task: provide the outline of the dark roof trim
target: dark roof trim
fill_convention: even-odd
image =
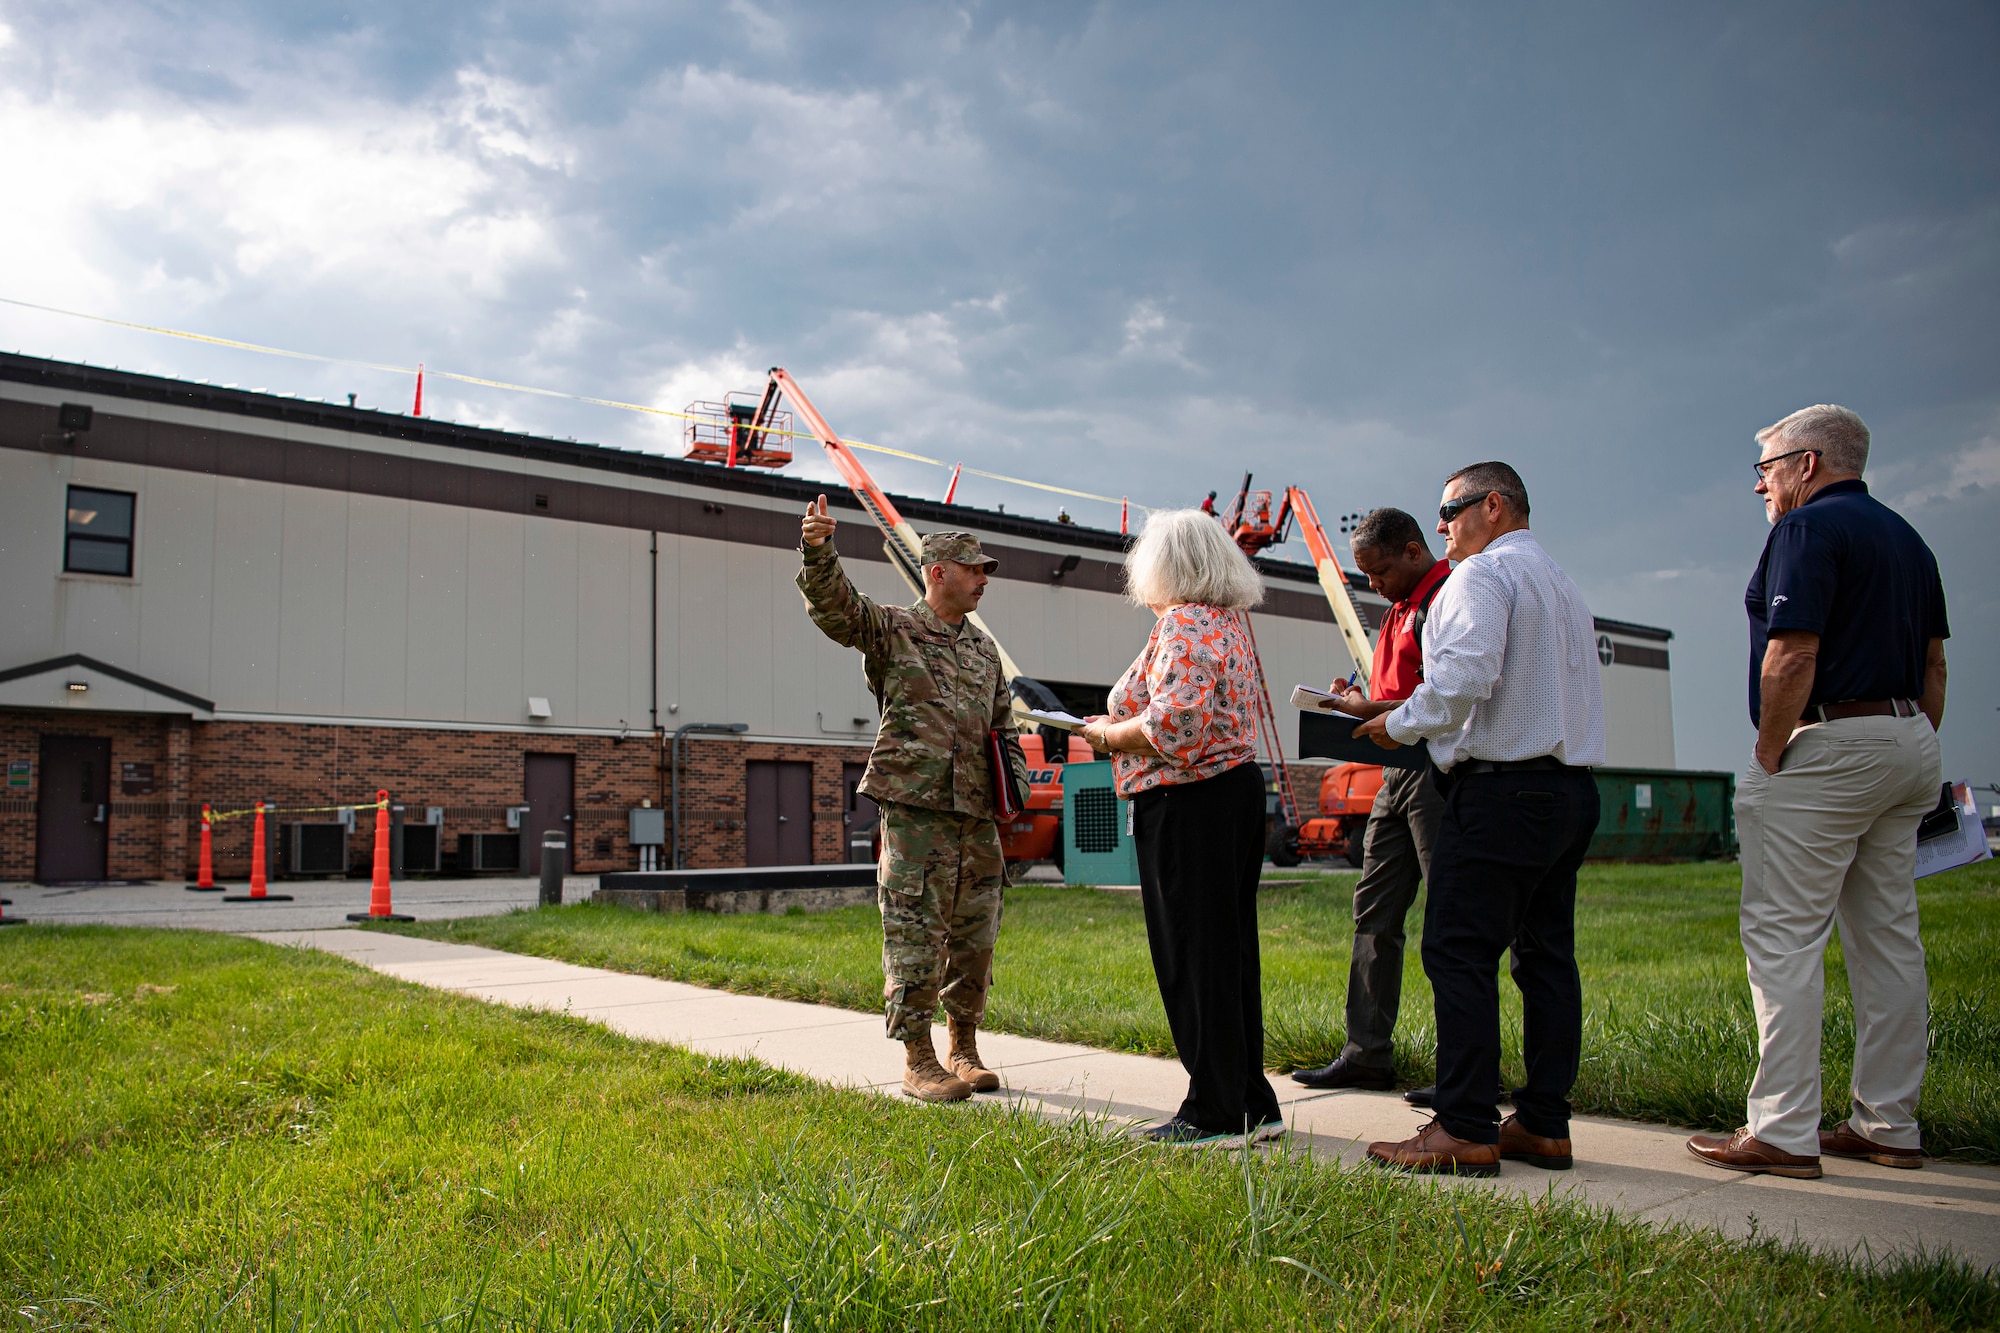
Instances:
[[[215,711],[215,704],[211,701],[82,654],[70,654],[65,656],[0,671],[0,683],[78,666],[211,713]]]
[[[1671,640],[1674,636],[1672,630],[1600,617],[1593,617],[1595,628],[1601,632],[1620,634],[1631,637],[1655,640],[1663,642]]]

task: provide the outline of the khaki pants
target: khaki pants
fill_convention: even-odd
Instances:
[[[880,803],[883,846],[878,871],[878,899],[884,928],[885,1018],[888,1037],[901,1042],[929,1031],[940,1003],[950,1017],[977,1025],[983,1020],[1003,902],[1005,869],[996,821],[887,801]]]
[[[1785,1152],[1817,1156],[1822,1094],[1820,1062],[1825,946],[1837,920],[1856,1014],[1850,1124],[1862,1136],[1887,1147],[1921,1147],[1915,1112],[1926,1062],[1927,982],[1913,878],[1916,826],[1938,801],[1941,780],[1939,744],[1927,718],[1851,718],[1802,727],[1792,736],[1777,775],[1766,774],[1753,758],[1735,800],[1742,869],[1741,936],[1759,1026],[1761,1059],[1748,1096],[1748,1125],[1757,1138]]]

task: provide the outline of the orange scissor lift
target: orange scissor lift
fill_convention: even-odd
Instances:
[[[817,439],[858,503],[884,535],[883,548],[893,566],[919,598],[925,593],[920,537],[850,449],[831,428],[794,379],[782,367],[772,367],[762,394],[752,406],[752,394],[731,394],[721,403],[690,404],[689,412],[703,417],[687,426],[688,458],[729,466],[782,467],[791,460],[792,414],[780,410],[779,402],[788,401],[807,432]],[[1063,793],[1058,764],[1091,761],[1096,757],[1082,738],[1048,729],[1024,730],[1020,738],[1030,777],[1028,799],[1020,815],[1002,827],[1002,850],[1007,861],[1062,860],[1061,828]],[[1019,714],[1024,708],[1061,709],[1060,699],[1039,682],[1025,675],[976,611],[967,617],[994,641]]]

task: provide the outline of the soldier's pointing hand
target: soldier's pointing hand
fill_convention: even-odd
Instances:
[[[837,522],[828,515],[825,494],[820,494],[814,504],[810,505],[802,521],[802,538],[805,546],[819,546],[833,535]]]

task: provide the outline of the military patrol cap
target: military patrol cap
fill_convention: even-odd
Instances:
[[[921,562],[926,567],[941,562],[948,561],[970,566],[983,566],[989,573],[998,566],[998,560],[982,553],[977,538],[965,532],[948,531],[929,534],[924,538],[921,550]]]

